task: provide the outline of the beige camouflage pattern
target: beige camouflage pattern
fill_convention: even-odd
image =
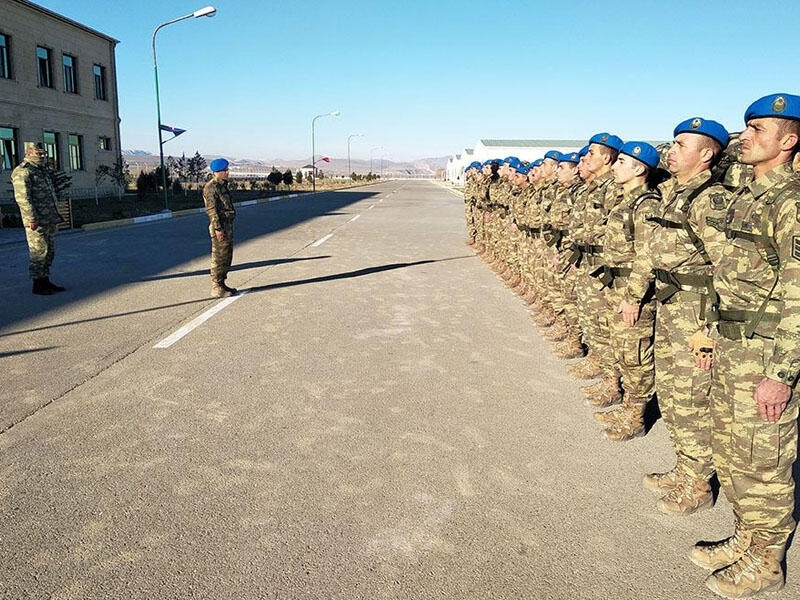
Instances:
[[[722,487],[742,527],[752,532],[755,540],[783,547],[794,528],[794,484],[791,467],[796,459],[798,403],[794,396],[776,423],[762,421],[753,398],[754,389],[764,376],[794,387],[800,368],[800,181],[788,162],[747,183],[733,195],[726,217],[726,229],[729,238],[714,272],[714,285],[720,297],[720,316],[726,320],[725,311],[746,311],[747,321],[753,326],[753,316],[769,297],[764,319],[757,324],[752,340],[740,335],[747,325],[723,320],[718,323],[718,346],[712,373],[711,411],[714,427],[712,442],[714,461]],[[777,267],[769,266],[767,245],[749,240],[735,232],[755,233],[769,240],[778,257]]]
[[[203,196],[206,212],[209,218],[209,233],[211,240],[211,258],[210,275],[213,283],[221,283],[225,281],[232,262],[233,248],[233,224],[235,216],[235,211],[228,188],[226,180],[213,178],[204,186]],[[216,237],[216,231],[223,231],[224,241],[218,241]]]

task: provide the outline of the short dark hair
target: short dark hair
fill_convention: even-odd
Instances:
[[[797,153],[800,149],[800,121],[792,119],[779,119],[778,135],[781,137],[785,135],[793,134],[798,137],[798,141],[792,151],[793,154]]]

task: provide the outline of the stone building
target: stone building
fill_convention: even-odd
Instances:
[[[99,165],[113,166],[121,152],[115,54],[117,40],[26,0],[0,0],[0,134],[0,203],[14,201],[9,181],[11,171],[23,158],[23,141],[36,141],[44,143],[52,166],[68,173],[72,178],[72,194],[94,195],[96,186],[96,170]],[[102,192],[111,191],[115,185],[107,181],[101,184]]]

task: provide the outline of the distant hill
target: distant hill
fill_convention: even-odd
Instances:
[[[374,173],[381,173],[381,166],[384,176],[433,176],[446,167],[449,157],[424,158],[405,162],[397,162],[375,158],[370,166],[370,160],[352,159],[349,167],[358,174],[367,174],[371,168]],[[222,155],[230,161],[237,171],[256,174],[269,173],[273,166],[282,172],[288,169],[295,171],[311,163],[311,157],[300,159],[281,159],[265,160],[235,157]],[[128,161],[131,167],[142,169],[151,169],[158,165],[160,157],[141,150],[123,150],[122,154]],[[346,158],[331,158],[330,162],[324,162],[317,156],[317,168],[330,175],[348,175],[348,162]],[[219,154],[203,155],[208,162],[220,156]]]

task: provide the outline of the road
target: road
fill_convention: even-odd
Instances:
[[[238,211],[234,266],[227,282],[245,292],[230,302],[208,298],[208,240],[204,214],[137,226],[59,236],[53,280],[70,289],[51,298],[30,295],[24,245],[0,246],[0,280],[6,293],[0,317],[0,597],[18,599],[473,599],[710,599],[702,571],[688,562],[687,552],[696,539],[719,539],[731,533],[731,509],[721,497],[714,509],[682,520],[657,513],[653,496],[639,485],[642,473],[673,466],[664,426],[658,421],[646,437],[618,445],[605,440],[578,390],[581,385],[548,350],[524,305],[464,243],[463,206],[457,195],[433,182],[395,182],[244,207]],[[800,597],[800,553],[793,548],[788,555],[789,579],[782,598]]]

